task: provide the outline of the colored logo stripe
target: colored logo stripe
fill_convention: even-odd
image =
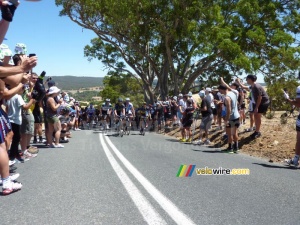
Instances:
[[[187,177],[191,177],[195,168],[196,165],[189,165],[188,170],[189,171],[187,171],[185,176]]]
[[[177,176],[178,177],[191,177],[195,169],[196,165],[181,165],[178,171]]]

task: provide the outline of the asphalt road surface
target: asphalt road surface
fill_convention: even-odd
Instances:
[[[7,196],[0,196],[0,225],[25,224],[148,224],[223,224],[300,224],[300,178],[300,171],[280,164],[271,163],[242,154],[229,154],[221,153],[219,149],[215,149],[180,143],[170,137],[147,132],[145,136],[138,135],[137,130],[127,137],[115,137],[111,131],[106,135],[100,132],[84,130],[73,132],[73,137],[64,149],[51,149],[41,148],[38,157],[22,164],[16,164],[17,170],[21,175],[18,180],[24,184],[22,190]],[[196,175],[204,167],[211,168],[235,169],[244,168],[250,170],[250,175]],[[189,165],[195,165],[194,170],[190,170]]]

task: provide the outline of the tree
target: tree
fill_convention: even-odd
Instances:
[[[112,103],[116,103],[119,97],[123,98],[124,101],[128,96],[134,104],[140,104],[143,100],[144,96],[143,93],[143,89],[137,83],[135,78],[134,78],[129,74],[124,73],[120,73],[116,71],[110,71],[107,76],[105,76],[103,80],[104,88],[100,93],[100,94],[104,101],[106,100],[104,99],[110,99]]]
[[[94,31],[98,38],[93,39],[90,46],[86,46],[85,54],[90,60],[94,58],[101,60],[108,68],[128,72],[143,87],[146,97],[153,101],[156,95],[161,95],[162,99],[171,91],[175,94],[181,92],[186,93],[197,78],[205,76],[220,76],[214,72],[221,67],[230,75],[242,72],[261,73],[268,77],[273,75],[282,74],[290,70],[296,70],[299,65],[299,42],[297,38],[300,24],[299,7],[299,0],[203,0],[199,1],[189,0],[177,0],[173,1],[165,0],[134,0],[130,1],[110,0],[56,0],[57,5],[64,6],[61,15],[66,15],[73,21],[83,27]],[[156,77],[158,81],[154,87],[153,82]]]

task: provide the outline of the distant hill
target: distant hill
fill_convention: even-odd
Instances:
[[[83,88],[87,88],[103,86],[103,77],[86,77],[66,76],[53,76],[52,78],[55,82],[58,87],[63,90],[78,90]]]

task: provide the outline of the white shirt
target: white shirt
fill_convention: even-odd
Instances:
[[[207,100],[210,102],[212,110],[213,109],[215,108],[214,100],[214,98],[212,94],[212,93],[209,93],[205,96],[207,96]]]
[[[17,94],[10,98],[12,99],[7,100],[5,105],[7,106],[8,110],[8,115],[7,113],[9,120],[10,118],[10,122],[16,124],[21,125],[22,123],[22,114],[21,116],[22,111],[22,107],[25,103],[21,95]]]
[[[179,106],[182,106],[181,107],[183,112],[186,108],[186,101],[185,103],[183,99],[180,99],[179,102]],[[178,106],[178,111],[179,109],[179,108]]]

